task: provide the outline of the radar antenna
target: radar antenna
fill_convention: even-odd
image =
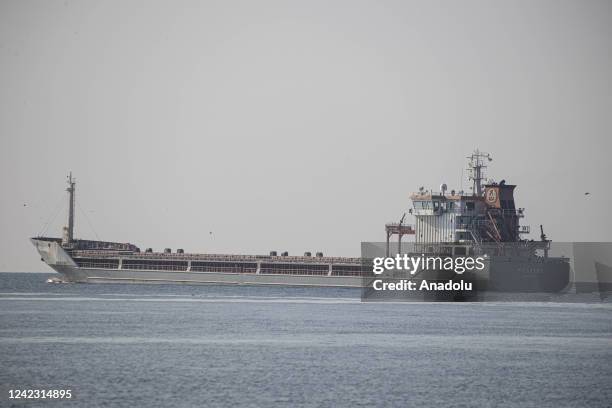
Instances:
[[[482,182],[485,178],[485,168],[487,168],[486,162],[492,161],[491,155],[484,152],[480,152],[477,148],[471,155],[466,158],[469,159],[468,166],[468,180],[473,181],[472,191],[472,195],[481,196],[482,194]]]

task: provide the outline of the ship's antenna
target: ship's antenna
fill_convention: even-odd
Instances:
[[[480,152],[477,148],[471,155],[467,157],[469,160],[468,169],[468,179],[473,181],[472,191],[472,195],[481,196],[482,194],[482,182],[485,178],[485,172],[484,170],[487,166],[485,161],[492,161],[490,154],[484,152]]]
[[[72,243],[74,238],[74,215],[75,195],[75,191],[76,179],[72,177],[72,172],[70,172],[67,181],[69,186],[66,191],[69,193],[69,211],[68,216],[67,239],[67,243]]]

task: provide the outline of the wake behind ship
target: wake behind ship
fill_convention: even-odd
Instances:
[[[75,180],[69,174],[67,191],[69,196],[68,225],[63,228],[63,237],[39,237],[31,238],[43,261],[60,274],[65,281],[87,283],[163,283],[313,286],[362,288],[372,275],[369,263],[360,257],[329,257],[318,251],[313,257],[309,251],[302,256],[291,256],[286,252],[271,251],[268,255],[242,255],[186,253],[180,248],[174,252],[167,248],[162,252],[154,252],[150,247],[143,251],[134,244],[80,239],[74,237]],[[415,240],[404,250],[462,256],[486,252],[491,254],[491,263],[479,278],[482,288],[498,291],[540,291],[544,282],[553,282],[553,286],[545,289],[559,291],[566,287],[569,281],[569,269],[567,258],[554,258],[547,256],[550,243],[542,232],[540,241],[520,239],[520,235],[530,230],[518,224],[524,210],[515,207],[513,193],[515,186],[491,180],[484,184],[484,159],[491,159],[477,151],[470,156],[470,179],[473,183],[472,192],[446,192],[446,185],[441,186],[441,192],[435,193],[421,189],[411,196],[412,206],[410,213],[415,216],[415,226],[404,224],[404,216],[399,223],[386,224],[388,257],[389,237],[398,235],[397,253],[402,252],[401,241],[403,235],[415,235]]]

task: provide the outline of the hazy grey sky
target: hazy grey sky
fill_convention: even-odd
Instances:
[[[612,125],[612,1],[201,1],[197,2],[105,1],[0,1],[0,271],[48,271],[27,239],[39,232],[65,194],[65,174],[71,169],[78,179],[76,236],[96,238],[82,212],[86,213],[99,237],[156,249],[181,247],[188,251],[235,253],[266,253],[272,249],[297,253],[323,250],[326,254],[358,255],[361,241],[384,240],[384,222],[398,219],[409,206],[409,193],[422,185],[435,189],[443,182],[458,189],[466,157],[475,146],[494,155],[489,176],[518,184],[516,197],[534,231],[541,222],[553,241],[612,240],[610,164]],[[46,234],[59,236],[66,214],[65,204]]]

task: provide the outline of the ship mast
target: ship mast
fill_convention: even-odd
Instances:
[[[468,179],[473,181],[472,191],[472,195],[481,196],[482,194],[482,182],[485,178],[485,173],[484,169],[487,168],[486,161],[492,161],[490,154],[484,152],[480,152],[477,148],[471,155],[467,157],[469,160],[468,169]]]
[[[69,186],[66,190],[69,194],[69,211],[68,216],[67,239],[67,243],[72,243],[74,238],[74,214],[75,194],[75,190],[76,180],[72,176],[72,172],[70,172],[67,181]]]

